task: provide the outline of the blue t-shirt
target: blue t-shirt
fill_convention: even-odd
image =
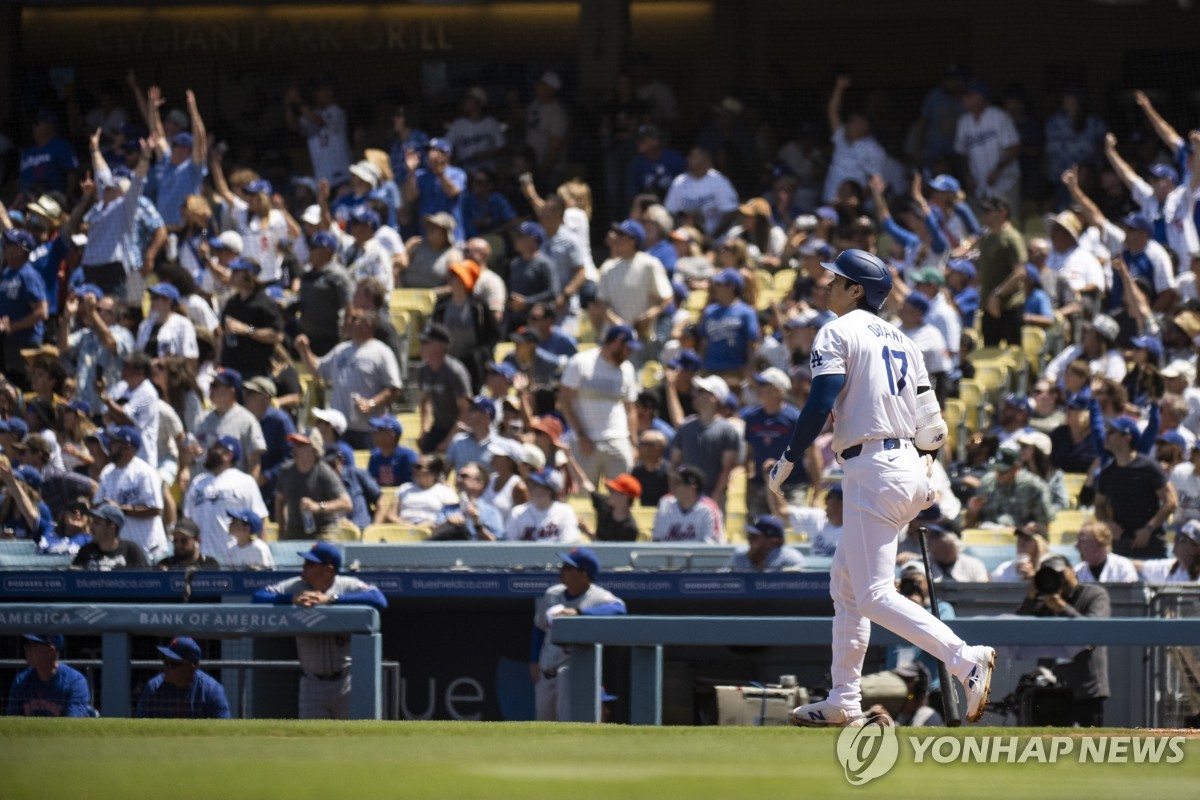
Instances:
[[[56,136],[42,146],[32,146],[21,151],[20,162],[20,182],[22,190],[27,190],[36,185],[48,190],[65,191],[67,187],[67,173],[79,170],[79,162],[71,146],[65,139]]]
[[[1140,277],[1150,288],[1150,293],[1147,299],[1152,305],[1157,295],[1155,287],[1154,274],[1154,265],[1144,249],[1136,253],[1126,249],[1121,253],[1135,282]],[[1123,281],[1115,278],[1108,297],[1107,310],[1114,311],[1124,306],[1124,288]]]
[[[204,178],[207,173],[207,165],[197,165],[190,156],[178,165],[172,164],[169,159],[163,160],[156,169],[155,205],[165,224],[169,226],[178,226],[182,224],[182,208],[187,196],[201,193]]]
[[[425,132],[417,129],[412,129],[407,137],[402,140],[398,138],[394,139],[389,155],[395,182],[399,185],[403,185],[408,176],[408,170],[405,159],[406,151],[411,149],[417,152],[420,158],[419,169],[427,167],[426,152],[430,138]]]
[[[420,218],[440,212],[448,212],[455,218],[457,225],[456,232],[451,238],[461,238],[464,229],[463,210],[463,202],[467,181],[466,173],[460,168],[448,165],[445,169],[445,178],[459,189],[459,194],[453,198],[447,196],[441,185],[441,179],[431,171],[426,169],[418,169],[416,181],[419,193],[418,210]]]
[[[28,316],[37,304],[48,300],[45,284],[33,265],[28,262],[16,270],[5,267],[0,274],[0,317],[8,317],[12,322],[16,322]],[[9,334],[10,340],[22,344],[40,344],[43,337],[43,322],[39,321],[32,327]]]
[[[744,368],[747,362],[750,344],[758,338],[758,325],[756,312],[741,300],[737,300],[727,307],[714,302],[704,310],[700,324],[701,337],[705,340],[704,369],[711,372],[725,372]]]
[[[42,278],[49,305],[49,315],[54,316],[58,314],[58,270],[69,249],[69,244],[62,236],[56,236],[51,240],[43,243],[30,253],[29,261],[36,271]]]
[[[1053,308],[1052,303],[1047,293],[1040,288],[1036,288],[1027,295],[1023,313],[1040,316],[1053,317]]]
[[[489,233],[515,218],[516,212],[506,198],[498,192],[492,192],[482,201],[470,192],[460,196],[463,221],[462,238],[468,239],[484,233]]]
[[[668,240],[661,240],[645,252],[659,259],[668,275],[669,278],[674,279],[675,267],[678,255],[673,245]]]
[[[663,434],[667,440],[667,447],[669,449],[674,440],[676,430],[668,423],[657,416],[652,419],[650,428]]]
[[[359,468],[352,464],[343,465],[342,481],[352,502],[352,509],[349,515],[349,520],[361,529],[371,524],[370,506],[378,502],[381,492],[380,487],[365,470]]]
[[[191,684],[187,689],[181,689],[167,682],[163,673],[158,674],[145,685],[139,700],[136,712],[136,718],[193,719],[231,719],[231,713],[223,686],[215,679],[203,671],[197,671]]]
[[[48,506],[40,500],[37,504],[39,515],[36,528],[31,528],[22,514],[14,506],[13,511],[8,519],[0,520],[0,525],[7,529],[11,529],[13,537],[17,539],[29,539],[35,541],[40,541],[44,538],[54,534],[55,527],[52,514]]]
[[[954,301],[959,310],[962,321],[963,327],[973,327],[975,316],[979,309],[980,305],[979,290],[975,287],[968,287],[963,290],[954,296]]]
[[[80,672],[65,664],[60,663],[54,676],[47,682],[42,682],[33,668],[28,668],[17,675],[10,688],[6,712],[7,716],[42,717],[86,717],[91,715],[89,690],[86,679]]]
[[[686,160],[679,152],[669,149],[664,149],[657,160],[652,161],[639,153],[630,165],[627,177],[627,201],[631,200],[636,194],[646,192],[655,194],[664,198],[675,177],[683,173],[686,168]]]
[[[372,450],[367,469],[368,474],[377,482],[380,487],[395,487],[412,481],[412,469],[418,460],[418,454],[410,449],[398,446],[391,456],[384,456],[378,447]]]
[[[765,459],[779,458],[789,444],[794,426],[800,412],[795,406],[785,403],[779,411],[773,414],[768,413],[761,404],[756,404],[742,410],[740,417],[745,423],[744,438],[756,464],[755,475],[749,480],[756,485],[763,485],[763,471],[760,466]],[[807,483],[807,475],[803,468],[794,469],[785,483],[786,486],[795,486]]]

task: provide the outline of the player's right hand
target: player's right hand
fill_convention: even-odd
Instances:
[[[789,476],[794,464],[785,458],[781,457],[772,468],[768,477],[768,488],[779,497],[784,497],[782,486]]]

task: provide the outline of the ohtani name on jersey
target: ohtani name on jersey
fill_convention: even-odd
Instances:
[[[876,323],[866,326],[869,331],[878,337],[886,338],[898,342],[903,341],[903,337],[896,329]]]

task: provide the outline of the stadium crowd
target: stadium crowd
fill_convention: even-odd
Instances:
[[[309,169],[276,184],[243,149],[237,159],[202,116],[203,99],[185,91],[181,109],[130,73],[126,95],[64,116],[89,132],[76,143],[60,134],[64,108],[42,108],[22,146],[15,186],[0,207],[4,267],[0,279],[1,532],[89,568],[274,568],[268,540],[390,540],[746,542],[730,569],[782,569],[834,552],[841,520],[838,460],[825,435],[812,446],[778,498],[763,483],[808,394],[814,335],[829,319],[827,261],[849,246],[875,252],[891,266],[895,288],[884,313],[918,344],[954,430],[935,470],[939,502],[919,520],[934,533],[936,570],[947,580],[1028,580],[1052,548],[1075,543],[1081,580],[1200,580],[1200,390],[1198,386],[1200,130],[1181,135],[1141,91],[1135,97],[1151,135],[1125,145],[1071,88],[1042,123],[1019,91],[998,94],[953,66],[927,95],[903,144],[886,149],[849,76],[834,79],[821,121],[810,120],[782,144],[738,98],[723,98],[683,149],[672,88],[642,67],[623,77],[606,125],[603,174],[578,175],[571,159],[572,112],[558,73],[543,73],[522,113],[492,107],[495,92],[466,88],[459,117],[434,123],[396,105],[386,123],[351,124],[330,78],[284,95],[286,123],[308,147]],[[990,570],[966,552],[977,530],[1013,530],[1013,559]],[[614,223],[599,232],[590,181],[600,184]]]

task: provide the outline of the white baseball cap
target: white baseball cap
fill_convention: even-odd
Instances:
[[[377,187],[382,176],[378,168],[369,161],[363,160],[351,166],[349,170],[351,174],[367,183],[373,188]]]
[[[542,471],[546,466],[546,458],[542,449],[535,444],[531,443],[524,443],[521,445],[522,453],[522,462],[530,466],[536,471]]]
[[[557,91],[561,90],[562,85],[560,76],[554,71],[547,71],[540,77],[540,82],[545,84],[551,88]]]
[[[218,249],[227,249],[236,254],[242,254],[244,243],[240,234],[235,231],[225,231],[218,236],[215,241]]]
[[[1026,430],[1014,437],[1016,442],[1021,445],[1029,445],[1042,452],[1044,455],[1049,456],[1052,450],[1052,442],[1049,436],[1041,431],[1031,430]]]
[[[1161,371],[1161,375],[1166,378],[1185,378],[1189,385],[1195,382],[1196,370],[1194,363],[1187,359],[1174,359]]]
[[[327,409],[311,409],[312,417],[330,424],[340,437],[346,430],[348,426],[347,420],[344,414],[339,410],[326,408]]]
[[[313,225],[320,225],[322,221],[322,213],[319,205],[314,204],[307,207],[300,217],[301,221]]]
[[[693,386],[714,395],[720,404],[724,404],[728,399],[730,392],[729,387],[725,380],[718,376],[714,375],[703,377],[697,376],[692,379]]]
[[[773,386],[786,394],[792,389],[792,381],[784,371],[776,367],[771,367],[755,375],[754,379],[756,383]]]

